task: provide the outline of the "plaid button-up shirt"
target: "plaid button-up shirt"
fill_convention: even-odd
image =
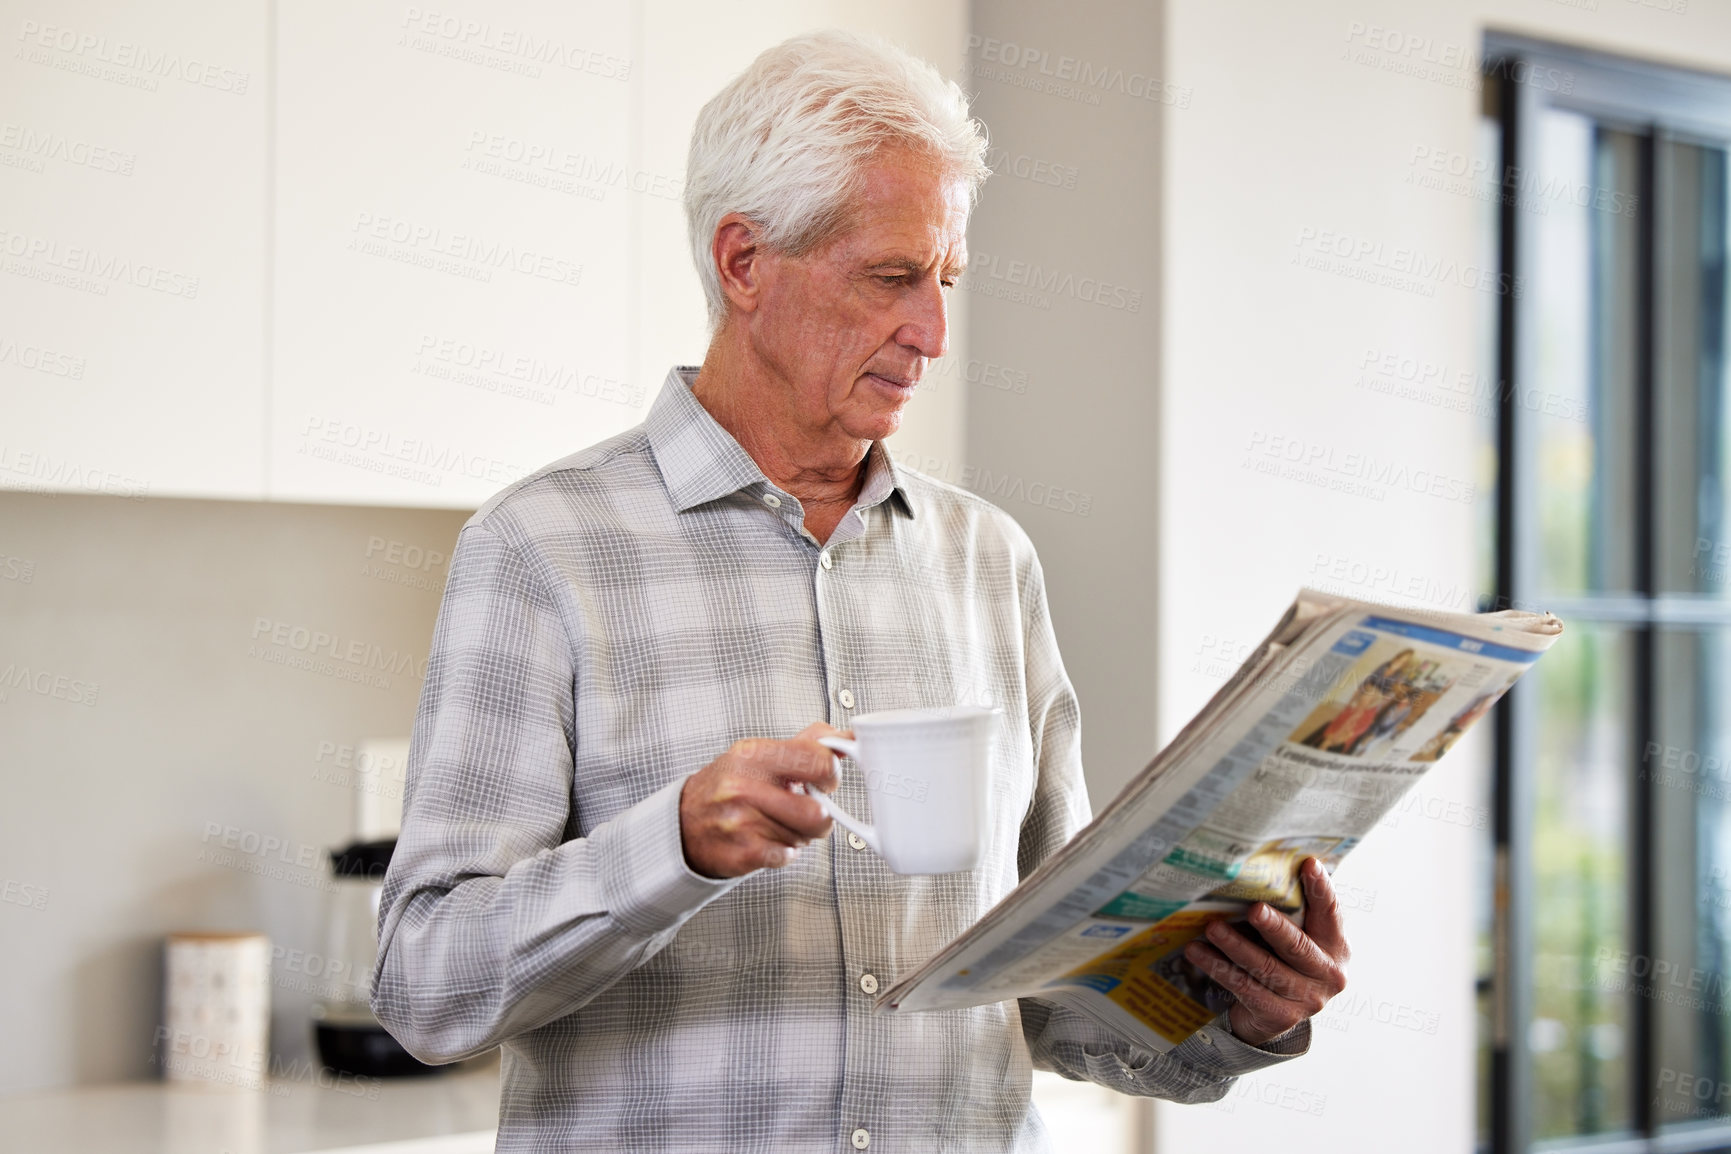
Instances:
[[[1238,1042],[1220,1022],[1163,1056],[1124,1044],[1074,1013],[1031,998],[949,1012],[875,1014],[868,990],[888,985],[967,928],[1087,821],[1077,702],[1057,651],[1036,552],[1012,518],[980,497],[898,466],[874,443],[860,499],[822,545],[804,529],[799,500],[775,486],[690,392],[691,368],[672,372],[643,424],[545,468],[487,502],[464,527],[454,552],[413,735],[401,837],[383,889],[373,1007],[381,1021],[416,1055],[441,1063],[503,1046],[500,1150],[832,1151],[1043,1150],[1047,1142],[1029,1090],[1034,1065],[1131,1093],[1205,1102],[1224,1095],[1234,1076],[1305,1050],[1309,1027],[1263,1050]],[[743,737],[788,738],[819,718],[843,730],[857,712],[984,702],[1003,709],[993,744],[990,847],[977,870],[943,876],[901,876],[838,833],[805,849],[790,866],[723,881],[696,875],[682,857],[678,804],[682,781]],[[853,813],[871,812],[859,775],[845,771],[836,799]]]

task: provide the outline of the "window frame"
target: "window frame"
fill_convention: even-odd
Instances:
[[[1499,283],[1513,285],[1531,264],[1533,240],[1520,211],[1520,174],[1537,170],[1528,127],[1546,107],[1578,113],[1639,136],[1639,242],[1635,456],[1637,523],[1632,527],[1636,553],[1633,593],[1543,598],[1545,607],[1567,621],[1630,626],[1635,649],[1633,726],[1636,750],[1654,734],[1655,657],[1660,629],[1731,627],[1731,603],[1658,593],[1654,566],[1657,468],[1653,450],[1656,366],[1655,328],[1656,174],[1659,139],[1706,143],[1731,151],[1731,78],[1490,30],[1484,38],[1485,109],[1499,124],[1503,198],[1497,211]],[[1655,1014],[1651,998],[1630,1000],[1631,1136],[1533,1141],[1531,1108],[1533,1073],[1527,1035],[1534,1003],[1534,762],[1536,701],[1519,686],[1495,717],[1492,776],[1494,907],[1490,1083],[1491,1154],[1514,1154],[1563,1149],[1604,1154],[1681,1154],[1731,1150],[1731,1118],[1661,1128],[1653,1103]],[[1534,608],[1538,488],[1530,423],[1523,420],[1518,398],[1531,376],[1535,353],[1518,292],[1505,292],[1497,300],[1495,359],[1500,388],[1496,422],[1495,605]],[[1630,953],[1652,956],[1656,937],[1656,903],[1644,899],[1657,883],[1652,782],[1641,788],[1638,766],[1631,766],[1629,863],[1631,876]]]

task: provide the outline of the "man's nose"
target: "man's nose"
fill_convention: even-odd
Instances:
[[[907,302],[908,314],[895,334],[898,343],[913,349],[926,359],[935,359],[946,354],[948,346],[947,304],[943,288],[934,278],[923,283],[920,289]]]

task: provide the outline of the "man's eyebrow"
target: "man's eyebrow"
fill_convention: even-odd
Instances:
[[[923,271],[924,265],[919,261],[911,257],[901,256],[892,256],[870,262],[869,267],[875,269],[893,268],[912,274],[917,274]]]
[[[911,257],[894,256],[871,262],[868,267],[875,269],[891,268],[900,270],[912,275],[919,275],[925,271],[926,263]],[[944,265],[942,271],[944,275],[959,276],[966,268],[967,262],[964,258],[961,262],[949,262]]]

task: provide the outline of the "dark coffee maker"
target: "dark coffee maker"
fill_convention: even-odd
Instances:
[[[377,920],[383,879],[396,844],[395,838],[355,843],[330,853],[334,880],[328,915],[326,951],[331,979],[314,1007],[313,1018],[317,1050],[323,1064],[331,1069],[356,1076],[383,1077],[429,1073],[439,1069],[414,1059],[379,1023],[369,1008],[371,978],[377,958]]]

